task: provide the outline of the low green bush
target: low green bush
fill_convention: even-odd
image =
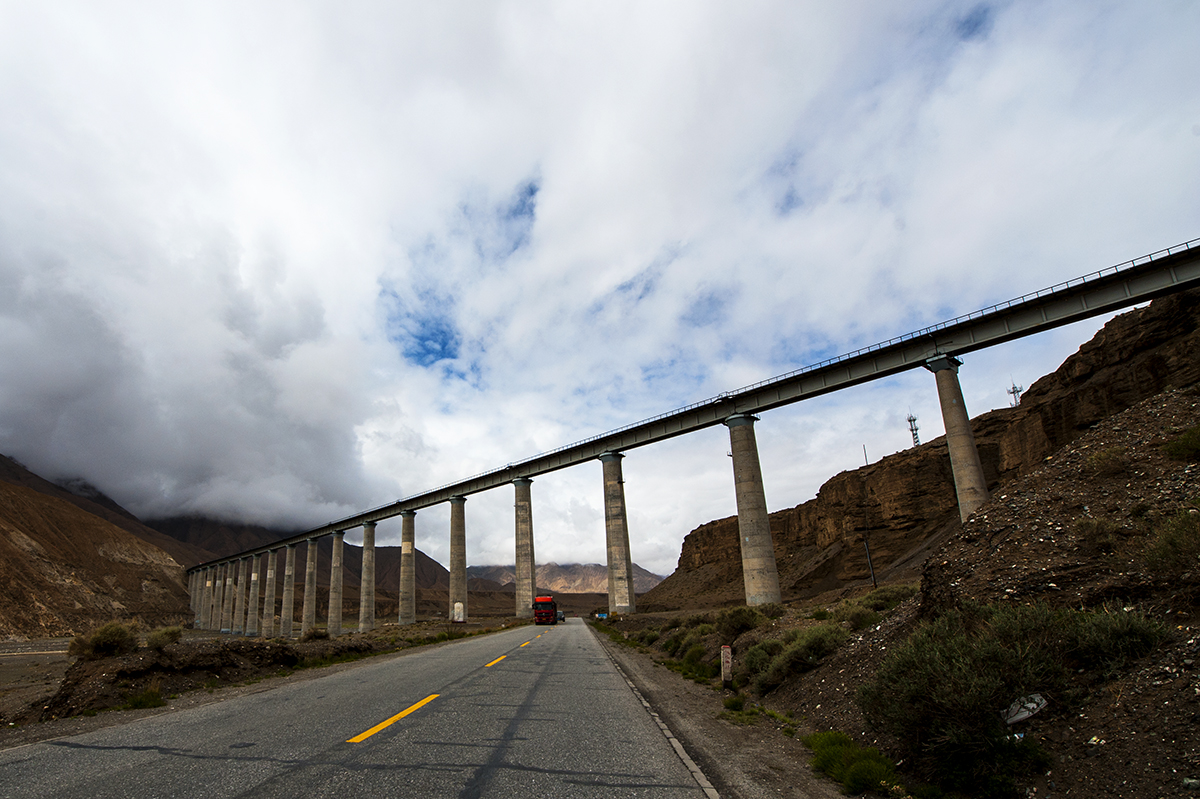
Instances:
[[[182,628],[175,626],[155,630],[148,634],[146,641],[147,647],[152,650],[161,651],[165,646],[176,643],[182,638],[183,632]]]
[[[1146,548],[1143,558],[1149,570],[1157,576],[1169,579],[1177,579],[1185,573],[1200,570],[1200,514],[1185,509],[1173,517],[1162,520],[1156,525],[1153,538]]]
[[[779,603],[772,602],[757,606],[756,610],[768,619],[778,619],[785,615],[786,611],[786,607]]]
[[[878,623],[882,618],[881,614],[857,603],[846,603],[837,609],[834,615],[835,621],[846,622],[852,629],[856,631],[865,629]]]
[[[127,626],[116,622],[112,622],[101,627],[88,636],[77,636],[68,646],[68,654],[86,660],[96,659],[135,652],[138,647],[137,635]]]
[[[726,641],[731,642],[743,633],[756,628],[767,619],[759,610],[745,606],[739,606],[720,611],[716,617],[715,628]]]
[[[811,764],[814,769],[841,783],[846,794],[859,794],[869,791],[887,792],[895,780],[894,765],[876,749],[859,747],[847,734],[830,730],[805,736],[800,739],[813,753]]]
[[[915,595],[919,588],[914,585],[894,585],[879,587],[858,600],[859,604],[871,610],[883,613],[891,610],[904,601]]]
[[[1093,476],[1108,477],[1124,474],[1127,470],[1126,448],[1117,446],[1104,449],[1089,456],[1086,462],[1087,469]]]
[[[326,640],[330,639],[329,633],[326,629],[322,628],[313,627],[302,634],[299,640],[300,642],[304,642],[318,640]]]
[[[750,676],[755,676],[764,671],[770,666],[772,659],[783,651],[784,645],[780,640],[766,640],[752,646],[745,653],[742,659],[742,664]]]
[[[1191,462],[1200,461],[1200,424],[1187,430],[1180,436],[1164,445],[1162,449],[1167,456],[1176,460]]]
[[[753,685],[756,692],[765,694],[776,688],[792,675],[811,670],[826,656],[834,651],[848,636],[848,632],[838,625],[830,623],[816,627],[804,629],[785,649],[773,658],[768,668],[754,678]]]
[[[1112,672],[1146,653],[1166,635],[1166,627],[1137,613],[1058,610],[1042,605],[1003,604],[992,606],[968,605],[924,624],[885,658],[872,679],[860,687],[856,698],[867,720],[894,736],[917,769],[942,787],[984,797],[1004,795],[1011,790],[1013,777],[1044,764],[1044,756],[1032,740],[1013,741],[1001,714],[1018,698],[1034,692],[1068,705],[1076,698],[1073,675],[1078,669]]]
[[[742,711],[745,704],[745,698],[741,693],[726,697],[723,701],[723,705],[725,709],[733,711]]]
[[[1086,543],[1103,553],[1110,553],[1114,551],[1118,542],[1118,535],[1121,529],[1116,523],[1108,519],[1084,517],[1076,520],[1073,525],[1076,535]]]
[[[687,627],[695,627],[710,622],[711,620],[708,614],[693,614],[682,621],[682,626]]]

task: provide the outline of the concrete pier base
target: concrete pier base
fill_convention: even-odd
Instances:
[[[294,613],[295,573],[295,544],[287,544],[286,549],[286,555],[283,582],[281,615],[279,635],[285,639],[292,638],[294,634]]]
[[[341,636],[342,630],[343,571],[343,554],[344,532],[338,531],[333,534],[330,579],[330,591],[328,607],[327,624],[328,632],[331,637]]]
[[[465,497],[457,496],[450,499],[450,544],[449,587],[449,618],[456,621],[456,607],[461,607],[461,620],[466,621],[468,612],[468,597],[465,556]]]
[[[520,478],[513,481],[515,492],[515,614],[517,618],[533,618],[532,605],[536,588],[536,568],[534,547],[531,491],[532,479]]]
[[[316,574],[318,555],[317,545],[319,541],[315,538],[308,538],[307,543],[305,585],[302,609],[301,636],[314,628],[316,624]]]
[[[607,541],[609,613],[630,614],[636,612],[636,595],[634,590],[632,565],[621,461],[624,456],[620,453],[606,453],[600,456],[603,468],[606,537]]]
[[[776,561],[754,428],[755,417],[747,414],[739,414],[724,420],[730,432],[739,533],[746,604],[751,606],[779,602],[781,598]]]
[[[266,580],[264,588],[264,598],[262,610],[262,623],[261,628],[263,637],[272,638],[278,634],[275,626],[276,590],[277,550],[272,550],[267,553],[266,570]]]
[[[402,625],[412,624],[416,621],[415,546],[415,511],[402,511],[402,532],[399,595],[398,623]]]
[[[232,633],[236,635],[244,634],[246,613],[247,577],[247,567],[246,558],[239,558],[237,581],[235,585],[234,615],[232,627]]]
[[[365,632],[374,629],[375,625],[375,539],[376,525],[373,521],[363,524],[363,554],[360,590],[359,632]]]
[[[259,575],[261,567],[261,556],[257,554],[252,557],[249,579],[249,595],[247,603],[246,625],[245,634],[251,637],[257,637],[259,632],[259,598],[260,586]]]
[[[961,520],[965,520],[990,498],[957,374],[961,361],[951,356],[940,356],[926,362],[925,366],[935,375]]]

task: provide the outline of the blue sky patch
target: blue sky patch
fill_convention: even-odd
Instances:
[[[452,317],[453,301],[431,290],[417,292],[416,301],[412,303],[405,302],[394,290],[382,289],[380,299],[386,310],[386,328],[388,339],[398,347],[406,360],[422,367],[429,367],[439,362],[458,358],[462,339]]]
[[[991,7],[985,4],[978,4],[967,15],[959,19],[955,26],[955,31],[961,40],[967,41],[986,38],[991,30],[993,22],[993,11]]]

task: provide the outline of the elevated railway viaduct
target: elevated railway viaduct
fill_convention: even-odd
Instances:
[[[781,599],[754,427],[762,412],[912,369],[925,368],[934,374],[944,423],[960,513],[964,520],[989,498],[957,375],[962,355],[1200,285],[1200,238],[1172,247],[730,392],[320,526],[294,536],[189,569],[189,587],[197,627],[252,635],[291,637],[294,632],[295,547],[306,542],[307,559],[300,634],[316,625],[317,539],[333,536],[328,625],[331,636],[342,633],[342,541],[346,530],[363,527],[363,557],[359,630],[375,627],[374,533],[378,521],[401,516],[402,530],[399,623],[415,621],[415,515],[419,510],[443,503],[450,503],[450,618],[464,620],[467,613],[465,501],[470,495],[511,484],[515,491],[516,616],[531,616],[535,573],[531,486],[534,477],[597,459],[603,466],[610,613],[635,613],[636,605],[621,463],[623,452],[717,425],[726,425],[730,435],[746,601],[751,606]],[[283,582],[279,624],[275,627],[277,582]],[[259,579],[264,555],[266,559],[266,584],[260,598]],[[279,554],[284,556],[282,580],[276,581]]]

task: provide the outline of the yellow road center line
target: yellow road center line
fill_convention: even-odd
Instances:
[[[517,648],[523,647],[531,643],[531,641],[527,641],[523,643]]]
[[[347,743],[358,743],[363,741],[399,720],[412,713],[439,696],[438,694],[433,694],[418,702],[396,715],[380,723],[360,734],[348,740]]]
[[[485,664],[485,668],[494,665],[507,657],[507,655],[503,655],[487,664]]]

